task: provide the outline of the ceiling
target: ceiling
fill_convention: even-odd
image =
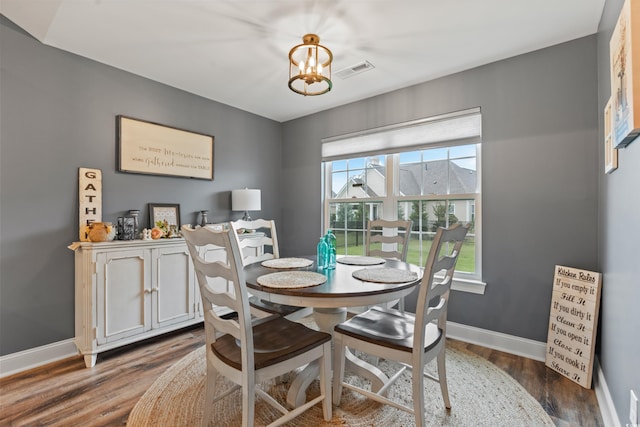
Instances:
[[[262,116],[281,122],[549,46],[596,33],[605,0],[440,0],[118,0],[0,0],[0,12],[43,43]],[[288,90],[288,51],[308,33],[318,34],[321,43],[333,52],[333,89],[325,95],[304,97]],[[344,79],[337,76],[338,71],[351,67],[367,60],[376,68]]]

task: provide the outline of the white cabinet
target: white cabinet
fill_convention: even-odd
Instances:
[[[183,239],[162,239],[151,241],[118,241],[97,243],[85,242],[75,243],[69,247],[75,251],[75,343],[85,358],[85,364],[89,367],[95,364],[98,353],[202,321],[200,302],[193,266]]]

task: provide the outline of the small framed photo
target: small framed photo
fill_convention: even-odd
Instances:
[[[180,228],[180,204],[161,204],[149,203],[149,209],[150,227],[160,226],[160,228],[173,229],[178,232]]]

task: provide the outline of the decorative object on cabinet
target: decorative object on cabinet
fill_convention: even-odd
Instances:
[[[134,231],[135,225],[135,219],[129,215],[125,217],[117,217],[117,232],[118,240],[135,240],[136,236]]]
[[[248,211],[257,211],[261,210],[261,190],[257,189],[249,189],[245,188],[245,189],[232,190],[232,211],[244,211],[243,221],[252,221]]]
[[[114,239],[116,233],[114,228],[110,222],[93,222],[87,227],[89,228],[88,237],[91,242],[102,242],[109,241]]]
[[[616,25],[610,40],[610,61],[612,108],[613,125],[612,130],[613,148],[621,148],[625,147],[640,135],[640,0],[626,0],[623,5]]]
[[[118,171],[122,172],[213,180],[214,152],[214,136],[194,132],[124,116],[119,114],[117,118],[118,160]]]
[[[79,168],[79,241],[91,241],[88,236],[90,223],[102,221],[102,177],[100,169]]]
[[[134,231],[134,239],[138,239],[140,230],[139,227],[139,215],[140,211],[138,210],[129,210],[129,216],[133,218],[134,224],[133,233]]]
[[[155,229],[156,228],[162,231],[161,235],[156,231],[156,237],[155,237],[152,229],[152,238],[158,238],[162,237],[166,238],[179,237],[180,221],[180,204],[159,204],[149,203],[149,210],[150,226]]]
[[[208,210],[201,210],[203,211],[200,211],[199,219],[200,217],[199,225],[202,227],[206,226],[208,223]]]
[[[618,150],[613,146],[612,127],[611,101],[611,97],[605,106],[604,113],[604,161],[605,173],[612,173],[618,166]]]

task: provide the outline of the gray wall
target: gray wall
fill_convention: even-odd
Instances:
[[[545,342],[554,264],[561,264],[604,272],[598,355],[622,424],[627,423],[629,389],[640,385],[637,357],[640,352],[640,312],[635,305],[640,299],[639,229],[632,227],[640,209],[637,187],[640,177],[640,143],[636,142],[620,152],[619,169],[606,177],[602,172],[602,109],[609,96],[608,41],[623,0],[608,0],[598,35],[503,61],[293,121],[282,125],[40,44],[0,15],[0,356],[73,337],[73,255],[65,246],[77,238],[77,169],[84,166],[103,170],[104,220],[112,220],[129,209],[141,209],[145,219],[147,202],[181,203],[182,222],[194,222],[197,210],[210,209],[210,218],[216,222],[240,215],[229,211],[229,190],[246,186],[263,188],[263,216],[278,220],[283,255],[312,253],[321,227],[320,139],[326,137],[478,106],[482,107],[484,132],[483,159],[484,278],[488,284],[485,296],[455,292],[449,318],[461,323]],[[215,135],[215,178],[213,182],[115,173],[115,117],[118,113]]]
[[[247,187],[262,188],[263,211],[252,215],[274,218],[279,222],[279,176],[281,133],[280,124],[41,44],[0,15],[1,60],[0,95],[1,126],[0,133],[0,356],[74,337],[73,254],[66,246],[78,238],[78,167],[100,168],[103,174],[103,220],[113,221],[130,209],[140,209],[144,225],[148,219],[147,203],[180,203],[182,223],[195,223],[198,210],[209,209],[211,222],[241,217],[242,213],[230,211],[230,189]],[[121,114],[215,136],[214,181],[116,173],[116,117]]]
[[[439,79],[285,123],[283,127],[282,182],[282,220],[288,231],[281,237],[290,253],[313,253],[321,225],[321,138],[479,106],[483,120],[482,170],[483,207],[483,278],[488,284],[484,295],[455,292],[450,304],[449,320],[468,325],[539,341],[546,341],[554,266],[558,264],[591,270],[597,270],[597,211],[598,159],[596,37],[592,36]]]
[[[599,171],[600,190],[599,197],[599,233],[598,258],[603,277],[598,357],[621,424],[626,426],[629,422],[629,390],[633,388],[640,397],[640,295],[640,230],[637,225],[640,211],[639,185],[640,181],[640,138],[618,153],[618,169],[608,176],[603,173],[602,149],[600,150]],[[602,112],[611,93],[609,63],[609,41],[624,0],[608,0],[602,17],[598,34],[598,111]],[[603,118],[599,113],[599,145],[603,143]]]

